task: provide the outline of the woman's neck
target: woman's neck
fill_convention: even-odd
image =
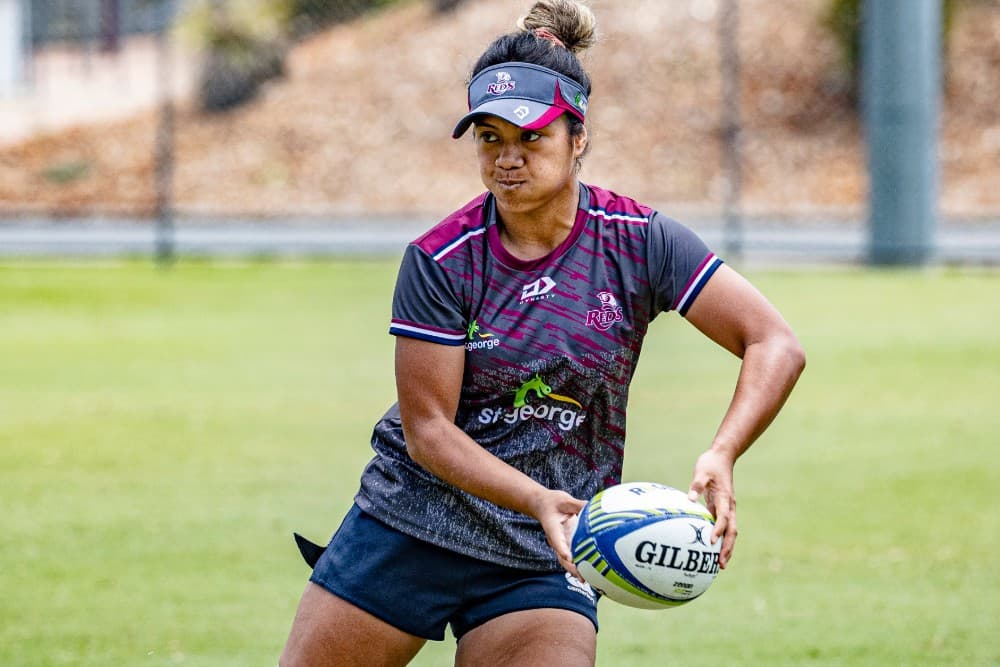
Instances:
[[[515,211],[505,210],[498,202],[497,211],[500,222],[500,238],[506,250],[519,259],[530,261],[546,256],[558,247],[570,234],[574,226],[579,205],[579,184],[574,182],[573,188],[551,200],[543,207],[529,211]]]

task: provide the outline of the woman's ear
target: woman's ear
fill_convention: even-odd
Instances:
[[[574,157],[578,159],[584,154],[589,140],[588,132],[586,126],[583,126],[582,131],[573,137],[574,143]]]

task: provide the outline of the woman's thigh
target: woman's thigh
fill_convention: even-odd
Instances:
[[[478,667],[485,665],[500,667],[507,665],[522,667],[593,667],[596,659],[596,631],[592,621],[577,612],[561,609],[541,608],[508,613],[491,620],[466,633],[459,642],[456,657],[456,667]]]
[[[322,587],[310,582],[303,594],[278,667],[350,667],[354,666],[385,667],[408,664],[427,640],[402,631],[327,591]]]

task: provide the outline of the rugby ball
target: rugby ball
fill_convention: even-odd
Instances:
[[[624,605],[646,609],[660,609],[678,606],[694,600],[706,591],[718,574],[722,539],[710,542],[715,520],[703,505],[689,500],[686,493],[665,485],[646,482],[635,482],[612,486],[596,494],[578,515],[571,542],[574,563],[585,581],[607,597]]]

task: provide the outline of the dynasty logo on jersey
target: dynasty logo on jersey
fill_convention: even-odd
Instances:
[[[552,387],[544,381],[537,372],[533,377],[522,383],[514,393],[513,409],[509,411],[503,407],[482,409],[478,418],[480,423],[491,424],[502,420],[508,424],[513,424],[531,419],[536,419],[555,422],[560,430],[568,431],[581,425],[587,419],[582,404],[570,397],[554,393]],[[550,403],[550,401],[569,404],[575,408]]]
[[[549,293],[557,284],[553,279],[547,276],[543,276],[537,280],[522,287],[520,303],[524,303],[536,301],[545,298],[551,298],[553,295]]]

